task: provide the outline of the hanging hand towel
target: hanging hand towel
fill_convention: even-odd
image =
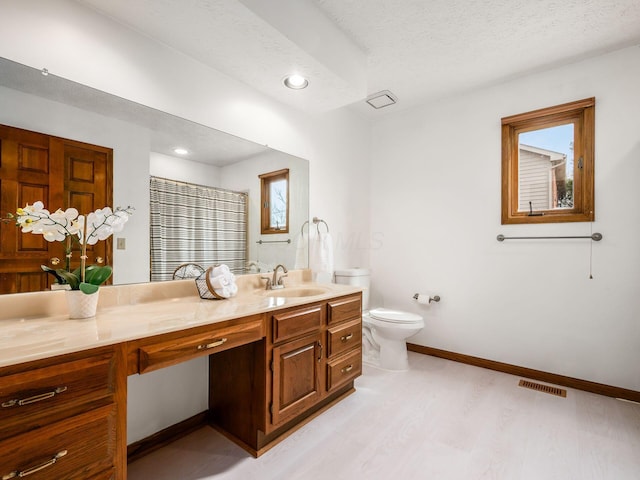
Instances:
[[[308,268],[309,246],[308,235],[306,236],[301,232],[298,236],[297,240],[295,256],[294,269],[301,269]]]
[[[334,269],[333,262],[333,243],[331,235],[327,232],[323,232],[314,234],[310,239],[309,250],[309,266],[312,271],[312,276],[313,280],[319,283],[331,283]]]

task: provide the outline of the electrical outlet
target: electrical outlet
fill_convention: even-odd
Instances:
[[[126,238],[120,237],[122,238],[117,238],[117,249],[121,250],[125,250],[126,248]]]

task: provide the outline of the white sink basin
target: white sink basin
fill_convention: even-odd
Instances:
[[[310,286],[300,286],[296,287],[287,287],[280,289],[260,291],[260,296],[273,297],[290,298],[307,297],[319,295],[327,293],[328,289],[320,287]]]

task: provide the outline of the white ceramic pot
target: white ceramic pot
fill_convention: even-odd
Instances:
[[[79,290],[69,290],[65,292],[68,306],[69,318],[74,319],[79,319],[92,317],[96,315],[97,306],[99,297],[99,290],[92,294],[86,294]]]

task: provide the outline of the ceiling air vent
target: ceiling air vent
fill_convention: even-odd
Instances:
[[[392,105],[397,102],[397,97],[387,90],[385,90],[373,94],[366,98],[366,102],[374,108],[378,109]]]

